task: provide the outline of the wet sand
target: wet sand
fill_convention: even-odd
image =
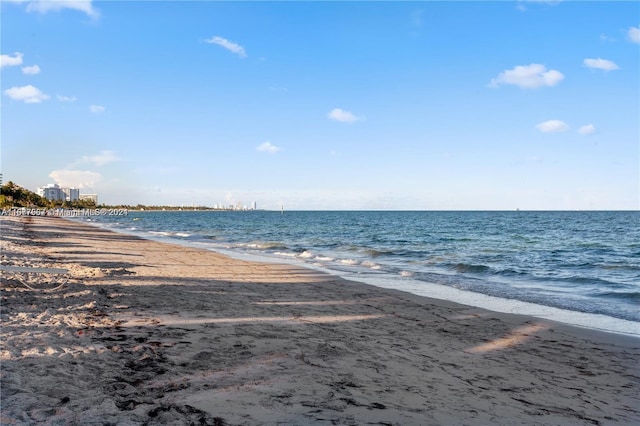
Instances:
[[[160,424],[299,425],[306,424],[491,425],[640,424],[640,339],[578,328],[525,316],[509,315],[375,287],[292,266],[236,260],[209,251],[150,241],[58,218],[46,217],[1,217],[2,264],[69,269],[72,278],[58,290],[48,291],[48,283],[34,282],[35,292],[5,274],[1,284],[1,424]]]

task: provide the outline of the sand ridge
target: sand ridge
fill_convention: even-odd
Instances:
[[[474,424],[544,425],[555,424],[640,424],[640,340],[579,329],[529,317],[501,314],[378,288],[297,267],[232,259],[209,251],[150,241],[58,218],[42,217],[1,217],[2,262],[25,266],[69,268],[72,279],[56,292],[33,292],[12,279],[2,279],[1,424],[292,424],[394,424],[403,425]]]

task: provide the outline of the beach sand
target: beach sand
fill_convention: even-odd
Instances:
[[[70,269],[71,279],[57,291],[32,291],[6,275],[1,282],[1,424],[120,424],[304,425],[308,424],[491,425],[640,424],[640,339],[578,328],[525,316],[508,315],[370,286],[294,266],[236,260],[209,251],[150,241],[58,218],[46,217],[1,217],[3,264]]]

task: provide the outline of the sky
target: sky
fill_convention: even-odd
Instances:
[[[260,209],[319,210],[640,210],[640,4],[630,1],[365,2],[51,1],[1,0],[1,166],[3,178],[33,190],[50,183],[98,194],[100,203],[189,206],[255,202]]]

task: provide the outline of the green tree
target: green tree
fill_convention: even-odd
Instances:
[[[3,207],[45,207],[49,203],[43,197],[18,185],[11,181],[10,181],[0,187],[0,205]]]

